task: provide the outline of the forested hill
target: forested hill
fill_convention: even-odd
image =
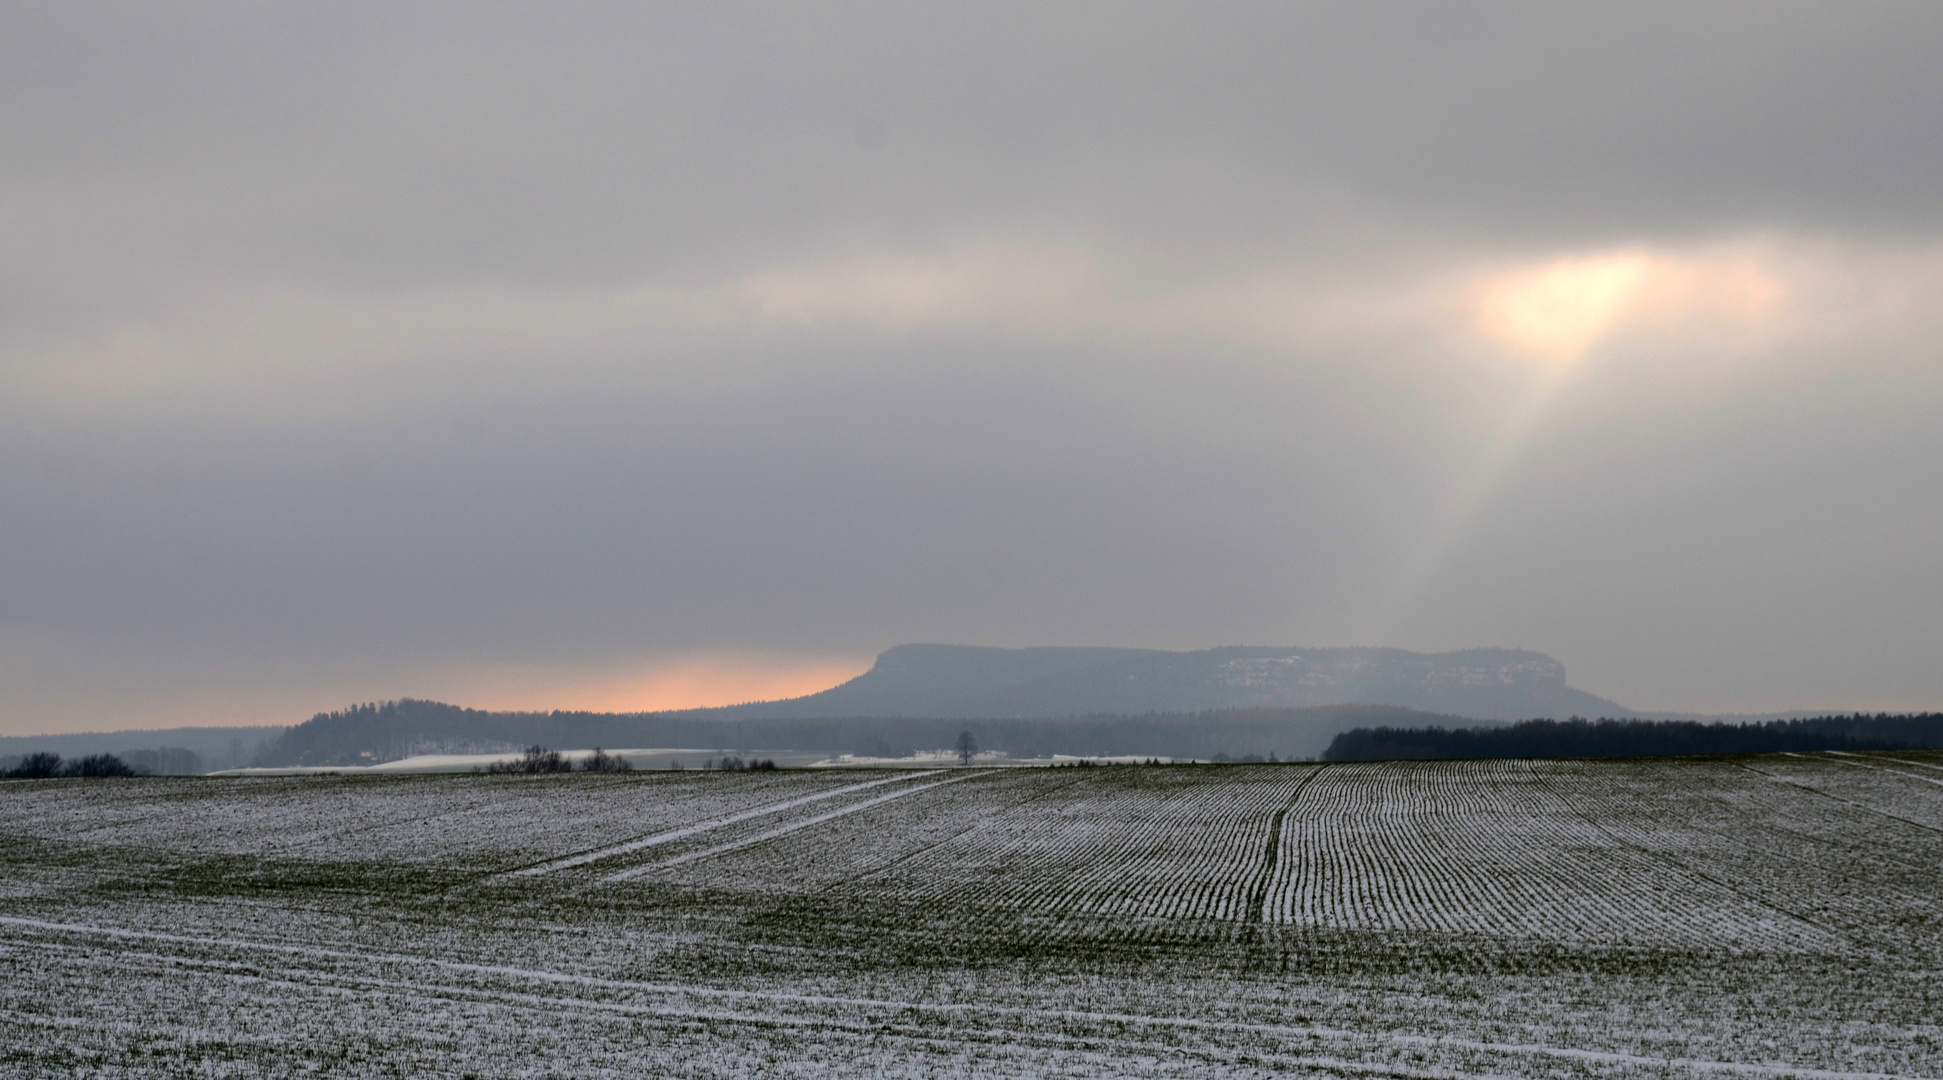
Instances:
[[[560,749],[681,748],[703,750],[794,750],[890,757],[951,747],[961,731],[970,730],[982,748],[1019,757],[1132,755],[1201,759],[1274,755],[1287,759],[1315,758],[1335,734],[1357,726],[1428,724],[1464,725],[1463,719],[1383,706],[1249,709],[1163,714],[1085,716],[1060,719],[934,719],[874,717],[728,720],[664,714],[609,714],[582,712],[488,712],[434,702],[405,699],[321,714],[291,729],[267,747],[256,763],[264,766],[372,764],[424,753],[500,752],[538,743]]]
[[[1322,759],[1336,761],[1436,759],[1637,757],[1798,751],[1943,748],[1943,713],[1832,716],[1742,724],[1706,724],[1687,721],[1599,720],[1534,720],[1493,728],[1452,729],[1436,726],[1402,728],[1386,726],[1357,728],[1334,736]]]

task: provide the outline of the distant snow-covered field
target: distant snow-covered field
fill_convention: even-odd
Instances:
[[[713,768],[717,761],[733,757],[737,761],[768,760],[784,768],[933,768],[959,764],[959,753],[951,750],[921,751],[901,757],[877,757],[847,754],[833,755],[812,751],[744,751],[737,753],[686,748],[622,748],[603,750],[608,756],[621,758],[636,770]],[[209,773],[216,776],[359,775],[383,775],[405,773],[478,772],[521,758],[520,751],[492,753],[460,754],[423,754],[367,765],[241,767]],[[1014,758],[1004,753],[974,754],[975,764],[990,767],[1028,767],[1080,764],[1136,764],[1151,760],[1172,761],[1134,756],[1082,758],[1065,754],[1042,758]],[[577,766],[593,756],[595,749],[561,750],[562,757]]]
[[[0,782],[0,1076],[684,1076],[1943,1076],[1943,754],[1899,753],[1625,762],[1476,762],[1023,768],[839,768],[517,776],[420,773]]]

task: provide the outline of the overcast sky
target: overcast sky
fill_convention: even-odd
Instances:
[[[772,697],[833,684],[900,641],[995,644],[1524,646],[1559,657],[1577,685],[1637,708],[1943,707],[1943,5],[1932,3],[1046,5],[88,4],[64,0],[0,13],[0,733],[295,720],[358,700],[420,695],[480,706],[642,708]]]

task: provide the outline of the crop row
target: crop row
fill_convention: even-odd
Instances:
[[[1909,752],[1892,755],[1779,755],[1763,760],[1763,767],[1779,777],[1842,800],[1862,810],[1927,831],[1943,831],[1943,759],[1933,753]]]
[[[631,880],[755,894],[803,891],[825,896],[900,866],[1049,790],[1043,770],[1005,769],[945,776],[955,782],[934,787],[931,780],[917,780],[885,790],[925,789],[882,803],[862,805],[871,793],[818,807],[819,813],[790,816],[712,835],[710,845],[669,853],[678,856]],[[689,857],[709,848],[730,847],[697,859]],[[828,811],[846,811],[828,818]]]
[[[1452,762],[1400,766],[1365,765],[1333,770],[1314,785],[1284,822],[1281,872],[1268,890],[1268,920],[1328,926],[1453,934],[1513,935],[1566,940],[1604,940],[1690,934],[1695,907],[1716,908],[1724,897],[1627,846],[1555,803],[1523,762]]]
[[[1566,941],[1837,950],[1873,939],[1943,934],[1937,849],[1919,827],[1868,828],[1869,813],[1758,771],[1794,760],[1763,758],[1760,765],[1696,762],[1672,769],[1611,763],[1444,762],[1184,770],[1010,773],[810,822],[798,828],[787,815],[710,835],[706,856],[656,873],[657,879],[748,890],[849,889],[925,906],[945,901],[1056,918],[1253,920],[1331,928]],[[1849,786],[1883,783],[1862,767],[1815,760],[1818,783],[1857,771]],[[1901,791],[1898,806],[1943,798]]]
[[[21,784],[6,790],[7,828],[18,836],[81,848],[427,867],[430,871],[529,870],[537,887],[556,877],[571,888],[620,874],[646,881],[752,892],[864,893],[921,908],[948,902],[1051,918],[1256,921],[1340,929],[1596,942],[1825,950],[1943,939],[1943,762],[1934,755],[1782,756],[1670,764],[1505,761],[1007,771],[936,778],[827,772],[669,773],[636,776],[329,778]]]
[[[1059,798],[1027,803],[899,866],[878,885],[917,899],[949,899],[976,905],[1023,910],[1046,916],[1148,918],[1247,919],[1267,846],[1270,822],[1312,768],[1224,769],[1217,784],[1197,770],[1104,770],[1079,780]]]
[[[1701,946],[1840,949],[1873,932],[1934,938],[1938,931],[1939,847],[1916,829],[1885,837],[1862,812],[1774,782],[1748,766],[1728,762],[1651,766],[1616,763],[1447,762],[1351,766],[1325,773],[1286,816],[1280,872],[1268,891],[1268,919],[1321,926]]]
[[[1660,772],[1643,766],[1591,768],[1584,762],[1553,765],[1550,780],[1561,798],[1616,838],[1688,872],[1717,881],[1760,908],[1777,924],[1810,924],[1861,947],[1904,947],[1914,938],[1934,940],[1943,934],[1943,835],[1783,777],[1789,758],[1690,762],[1679,784],[1667,784]]]

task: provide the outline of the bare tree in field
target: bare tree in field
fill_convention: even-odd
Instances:
[[[601,748],[596,747],[592,755],[582,760],[580,767],[583,771],[598,772],[623,772],[632,770],[632,764],[622,756],[605,754]]]
[[[520,758],[509,761],[494,762],[485,769],[490,773],[539,773],[566,772],[572,770],[572,763],[560,753],[537,744],[526,749]]]
[[[955,746],[956,751],[963,765],[968,765],[978,751],[978,744],[972,733],[968,730],[963,730],[957,738]]]

